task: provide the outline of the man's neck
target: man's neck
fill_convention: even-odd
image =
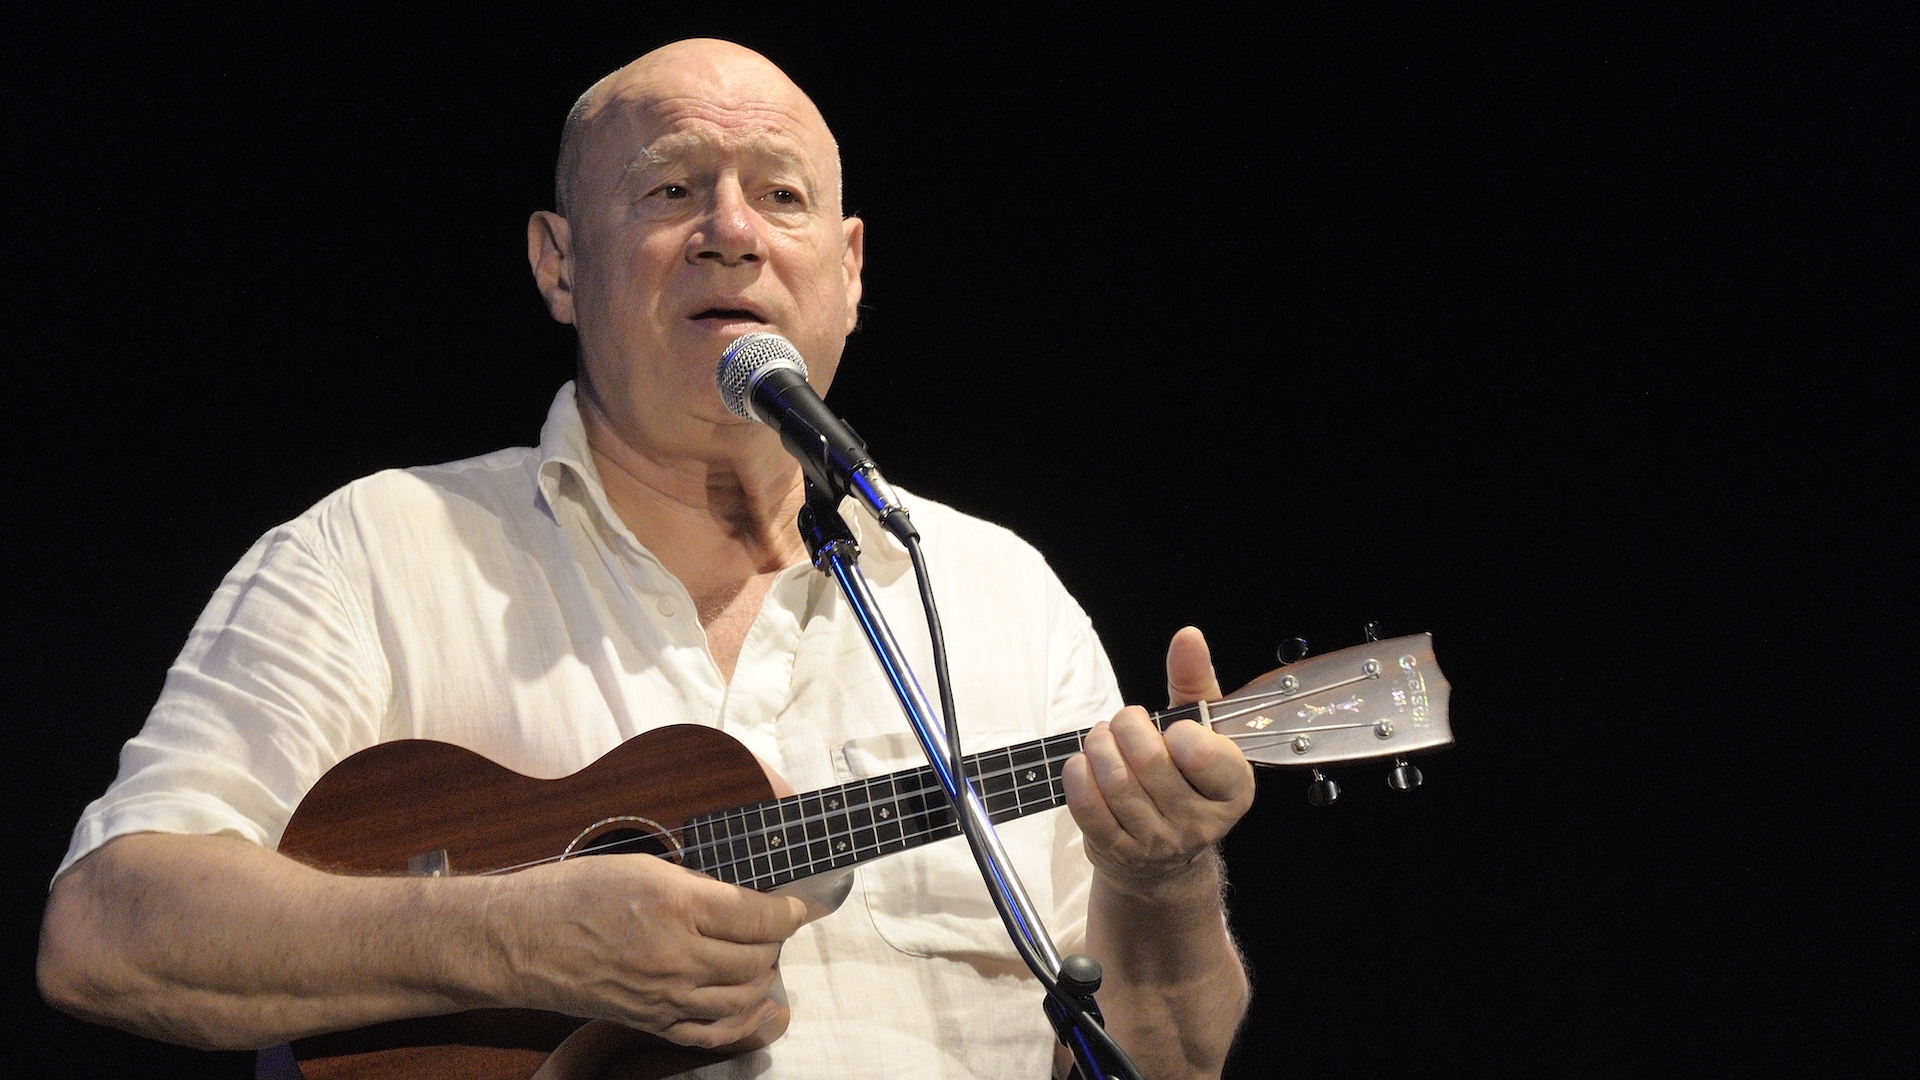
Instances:
[[[610,506],[637,539],[686,587],[708,632],[710,650],[724,677],[730,678],[739,649],[775,574],[807,557],[794,520],[805,499],[798,466],[765,431],[691,448],[654,445],[623,435],[593,401],[583,399],[581,412],[592,457]]]

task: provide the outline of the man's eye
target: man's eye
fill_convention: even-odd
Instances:
[[[799,202],[798,194],[794,190],[781,188],[772,190],[768,197],[773,203],[784,205],[791,205]]]
[[[682,185],[676,184],[666,184],[655,190],[654,195],[669,199],[684,199],[690,195],[689,189]]]

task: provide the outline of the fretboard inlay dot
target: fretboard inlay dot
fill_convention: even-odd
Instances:
[[[728,882],[764,891],[816,874],[960,834],[957,822],[931,766],[856,781],[838,788],[789,797],[689,821],[697,839],[686,851],[687,864]],[[1085,732],[1067,734],[969,756],[964,772],[996,825],[1066,802],[1061,769],[1070,756],[1083,748]]]

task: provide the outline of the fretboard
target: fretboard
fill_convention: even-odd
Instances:
[[[931,765],[690,819],[681,829],[683,865],[733,884],[765,892],[790,882],[959,835],[954,810]],[[1062,772],[1065,762],[1082,748],[1085,730],[966,756],[964,771],[995,825],[1064,804]],[[1191,707],[1153,715],[1159,727],[1196,715]]]

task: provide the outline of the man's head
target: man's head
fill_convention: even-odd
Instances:
[[[529,255],[538,285],[556,319],[577,325],[584,387],[616,421],[646,423],[677,417],[729,422],[713,385],[713,366],[727,343],[752,330],[771,329],[795,342],[824,390],[856,319],[864,231],[858,219],[841,219],[838,148],[813,102],[766,58],[734,44],[696,38],[659,48],[600,81],[574,106],[563,137],[557,180],[558,213],[537,212],[529,223]]]

